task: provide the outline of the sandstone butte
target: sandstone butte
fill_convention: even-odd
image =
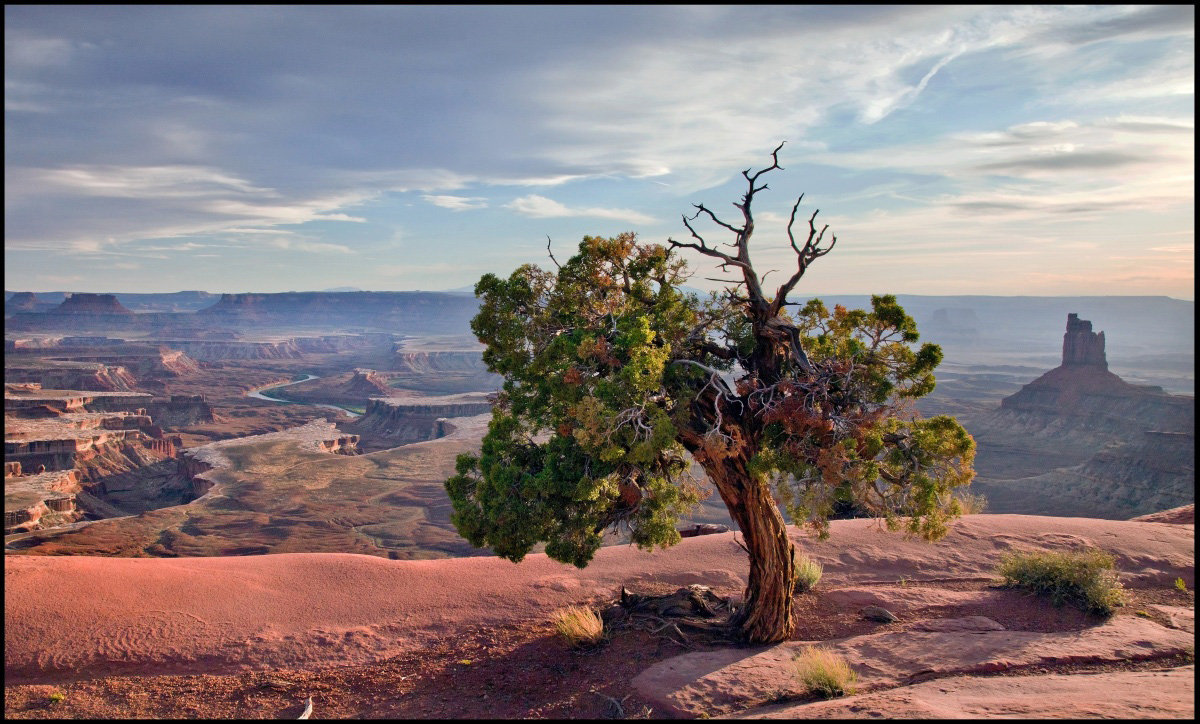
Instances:
[[[621,587],[709,585],[721,595],[737,595],[744,583],[747,561],[732,532],[686,539],[673,548],[647,553],[626,546],[604,547],[583,571],[532,553],[521,565],[487,557],[410,561],[346,554],[308,554],[176,559],[15,556],[5,557],[5,701],[30,701],[29,685],[59,684],[84,702],[80,679],[134,675],[120,686],[158,693],[141,675],[263,673],[252,686],[281,686],[304,673],[317,687],[315,716],[522,716],[545,711],[518,706],[557,687],[581,687],[572,702],[602,713],[600,696],[589,696],[583,672],[596,659],[559,647],[554,679],[508,695],[491,683],[533,677],[534,667],[521,659],[557,645],[546,623],[549,611],[567,604],[609,605]],[[1175,578],[1194,588],[1194,517],[1190,508],[1162,516],[1177,523],[973,514],[957,521],[947,539],[932,545],[883,531],[870,520],[836,521],[826,542],[792,531],[799,548],[825,567],[817,593],[833,612],[880,604],[900,616],[898,624],[872,624],[824,644],[846,655],[862,676],[862,692],[830,702],[794,701],[796,683],[789,657],[822,622],[802,615],[797,640],[766,648],[711,647],[637,666],[633,653],[608,665],[625,667],[607,686],[631,709],[640,701],[656,716],[841,717],[1193,717],[1194,639],[1192,605],[1156,605],[1067,631],[1027,625],[1050,605],[1015,592],[965,584],[987,579],[1005,552],[1097,545],[1114,553],[1125,586],[1142,595],[1173,591]],[[341,695],[321,678],[353,666],[385,670],[389,660],[415,662],[448,650],[447,672],[433,684],[406,684],[401,673],[368,691]],[[485,648],[460,661],[466,629],[499,631],[532,625],[547,644],[530,643],[491,662]],[[307,693],[297,690],[293,699],[257,714],[295,718]],[[1157,657],[1170,663],[1157,670],[1120,671],[1121,663]],[[1074,674],[1053,669],[1065,663],[1108,665],[1118,670]],[[413,692],[423,692],[432,708],[403,709]],[[130,702],[100,711],[122,716]],[[980,605],[990,616],[963,616]],[[221,688],[217,679],[199,677],[205,686]],[[1011,669],[1026,676],[987,676]],[[491,671],[483,681],[472,671]]]
[[[1062,363],[1002,400],[1000,406],[967,424],[978,445],[974,491],[985,496],[993,512],[1083,516],[1122,519],[1184,505],[1194,500],[1195,396],[1167,394],[1161,387],[1131,384],[1107,369],[1104,332],[1092,332],[1092,323],[1069,313],[1062,346]]]

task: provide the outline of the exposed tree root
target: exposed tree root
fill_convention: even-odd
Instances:
[[[619,601],[602,614],[610,630],[629,629],[642,630],[688,649],[692,648],[698,632],[711,643],[719,641],[726,642],[736,638],[737,630],[729,621],[737,609],[731,600],[718,597],[707,586],[693,584],[669,594],[652,596],[631,593],[622,587]],[[691,637],[683,632],[685,628],[692,632]]]

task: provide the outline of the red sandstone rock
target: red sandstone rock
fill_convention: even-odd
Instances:
[[[1105,340],[1103,331],[1097,334],[1092,332],[1092,322],[1085,320],[1079,320],[1077,313],[1068,313],[1067,328],[1064,336],[1062,365],[1067,366],[1092,366],[1107,370],[1107,364],[1105,354]]]
[[[355,369],[353,377],[339,389],[346,394],[365,397],[392,396],[396,391],[390,387],[384,377],[374,370],[368,369]]]
[[[710,584],[722,594],[737,594],[745,583],[747,561],[732,532],[688,539],[673,548],[647,553],[625,545],[601,548],[589,568],[579,570],[534,553],[518,564],[491,557],[404,561],[349,554],[289,554],[220,558],[127,559],[80,556],[5,556],[5,675],[28,680],[83,668],[95,677],[116,671],[139,674],[200,673],[380,661],[400,651],[418,649],[432,634],[448,635],[466,625],[505,625],[513,622],[546,621],[547,612],[558,606],[613,599],[622,586]],[[956,521],[947,539],[934,545],[881,531],[869,520],[832,521],[832,538],[820,542],[793,531],[792,538],[826,569],[822,584],[860,586],[875,580],[895,581],[901,575],[936,578],[977,576],[991,571],[1004,553],[1014,547],[1060,549],[1100,543],[1118,555],[1118,567],[1148,585],[1169,585],[1177,576],[1194,586],[1194,532],[1190,527],[1119,521],[1003,515],[974,515]],[[1035,635],[1010,655],[1063,655],[1079,632],[1048,640],[1029,632],[981,632],[965,636]],[[1145,628],[1117,630],[1131,653],[1148,648],[1167,634],[1147,620]],[[1099,627],[1087,646],[1117,643]],[[902,650],[908,658],[937,656],[937,651],[920,652],[913,643]],[[361,632],[352,640],[330,647],[330,637],[340,642],[347,631]],[[951,637],[951,633],[912,633],[926,637]],[[735,649],[743,659],[755,651]]]
[[[935,630],[876,633],[821,643],[823,647],[851,662],[858,676],[859,691],[904,685],[917,676],[926,677],[1001,671],[1017,667],[1047,665],[1066,660],[1081,662],[1114,662],[1153,655],[1184,654],[1193,644],[1194,636],[1185,630],[1168,628],[1144,618],[1120,615],[1101,625],[1079,631],[1045,633],[997,629],[997,623],[983,617],[936,621]],[[634,679],[635,689],[659,711],[686,716],[721,714],[759,706],[781,695],[802,696],[805,692],[792,663],[806,642],[788,642],[757,651],[731,649],[689,653],[655,664]]]
[[[1154,522],[1176,524],[1194,524],[1194,503],[1167,510],[1132,518],[1131,520],[1147,522]]]
[[[889,690],[806,704],[782,704],[728,717],[734,719],[842,719],[846,718],[895,719],[961,719],[1026,718],[1075,720],[1080,719],[1188,719],[1194,714],[1195,666],[1184,666],[1164,671],[1141,671],[1078,675],[1052,675],[1009,677],[949,677]]]

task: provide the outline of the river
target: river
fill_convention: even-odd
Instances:
[[[246,396],[268,401],[277,402],[285,404],[308,404],[314,406],[321,407],[337,411],[353,418],[359,416],[359,414],[346,408],[334,405],[321,403],[308,403],[268,396],[268,392],[288,386],[315,379],[319,379],[319,376],[306,373],[305,378],[253,391],[246,393]]]

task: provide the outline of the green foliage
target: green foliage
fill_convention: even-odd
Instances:
[[[699,490],[683,476],[687,467],[672,418],[675,401],[667,391],[667,361],[695,323],[698,301],[677,291],[684,265],[659,246],[638,246],[630,233],[611,239],[585,237],[577,253],[555,275],[531,265],[520,267],[506,281],[486,274],[475,289],[484,302],[471,328],[487,345],[483,360],[506,379],[479,457],[463,454],[446,486],[455,509],[451,521],[476,546],[490,546],[496,554],[518,561],[537,543],[545,540],[550,557],[584,567],[600,546],[605,528],[624,523],[639,547],[668,546],[680,540],[674,524],[699,501]]]
[[[942,351],[935,345],[918,343],[916,324],[891,295],[873,296],[870,310],[829,309],[813,299],[792,315],[769,299],[751,300],[732,288],[703,300],[679,291],[689,273],[673,248],[639,243],[631,232],[612,238],[584,237],[573,257],[553,271],[526,264],[504,279],[488,273],[475,286],[482,305],[470,328],[486,346],[482,359],[505,380],[479,455],[461,455],[446,487],[453,506],[452,521],[467,540],[517,562],[542,541],[549,556],[582,567],[590,561],[608,529],[624,528],[639,547],[669,546],[681,539],[674,527],[701,497],[687,473],[689,449],[706,467],[737,459],[735,490],[746,491],[771,483],[794,520],[826,536],[833,507],[849,505],[886,519],[889,526],[935,541],[963,508],[952,492],[973,478],[974,441],[952,417],[919,418],[910,411],[911,401],[931,392]],[[748,219],[749,199],[762,188],[747,174],[751,190],[742,201]],[[817,252],[796,248],[803,269]],[[746,266],[747,288],[760,289],[756,275]],[[719,255],[701,242],[691,247]]]
[[[1186,593],[1188,589],[1185,582],[1181,577],[1177,577],[1174,582],[1175,588],[1180,591]]]
[[[962,503],[951,493],[973,479],[974,441],[954,418],[946,416],[920,419],[903,414],[906,401],[929,393],[935,387],[932,371],[943,357],[940,348],[929,343],[914,351],[908,344],[917,340],[916,325],[891,295],[872,296],[872,311],[847,310],[839,305],[831,313],[819,299],[810,300],[796,315],[803,345],[817,369],[812,379],[781,385],[790,396],[777,404],[773,398],[765,402],[768,440],[756,462],[758,469],[774,474],[777,492],[794,521],[809,523],[823,538],[827,533],[827,521],[839,505],[882,517],[893,531],[903,525],[908,532],[931,541],[945,536],[948,521],[963,512]]]
[[[60,690],[55,690],[49,694],[49,702],[52,704],[58,704],[62,702],[66,699],[66,694]]]
[[[797,674],[808,692],[828,699],[853,694],[856,689],[857,675],[843,658],[822,647],[806,646],[796,657]]]
[[[1070,552],[1045,552],[1011,553],[1005,556],[997,570],[1007,585],[1024,588],[1038,594],[1049,596],[1056,607],[1068,602],[1087,612],[1108,616],[1125,603],[1123,589],[1114,571],[1114,558],[1111,554],[1093,548]]]
[[[795,593],[804,593],[812,590],[819,581],[823,573],[823,569],[821,565],[804,555],[798,554],[795,561],[794,570],[795,583],[794,588]]]

